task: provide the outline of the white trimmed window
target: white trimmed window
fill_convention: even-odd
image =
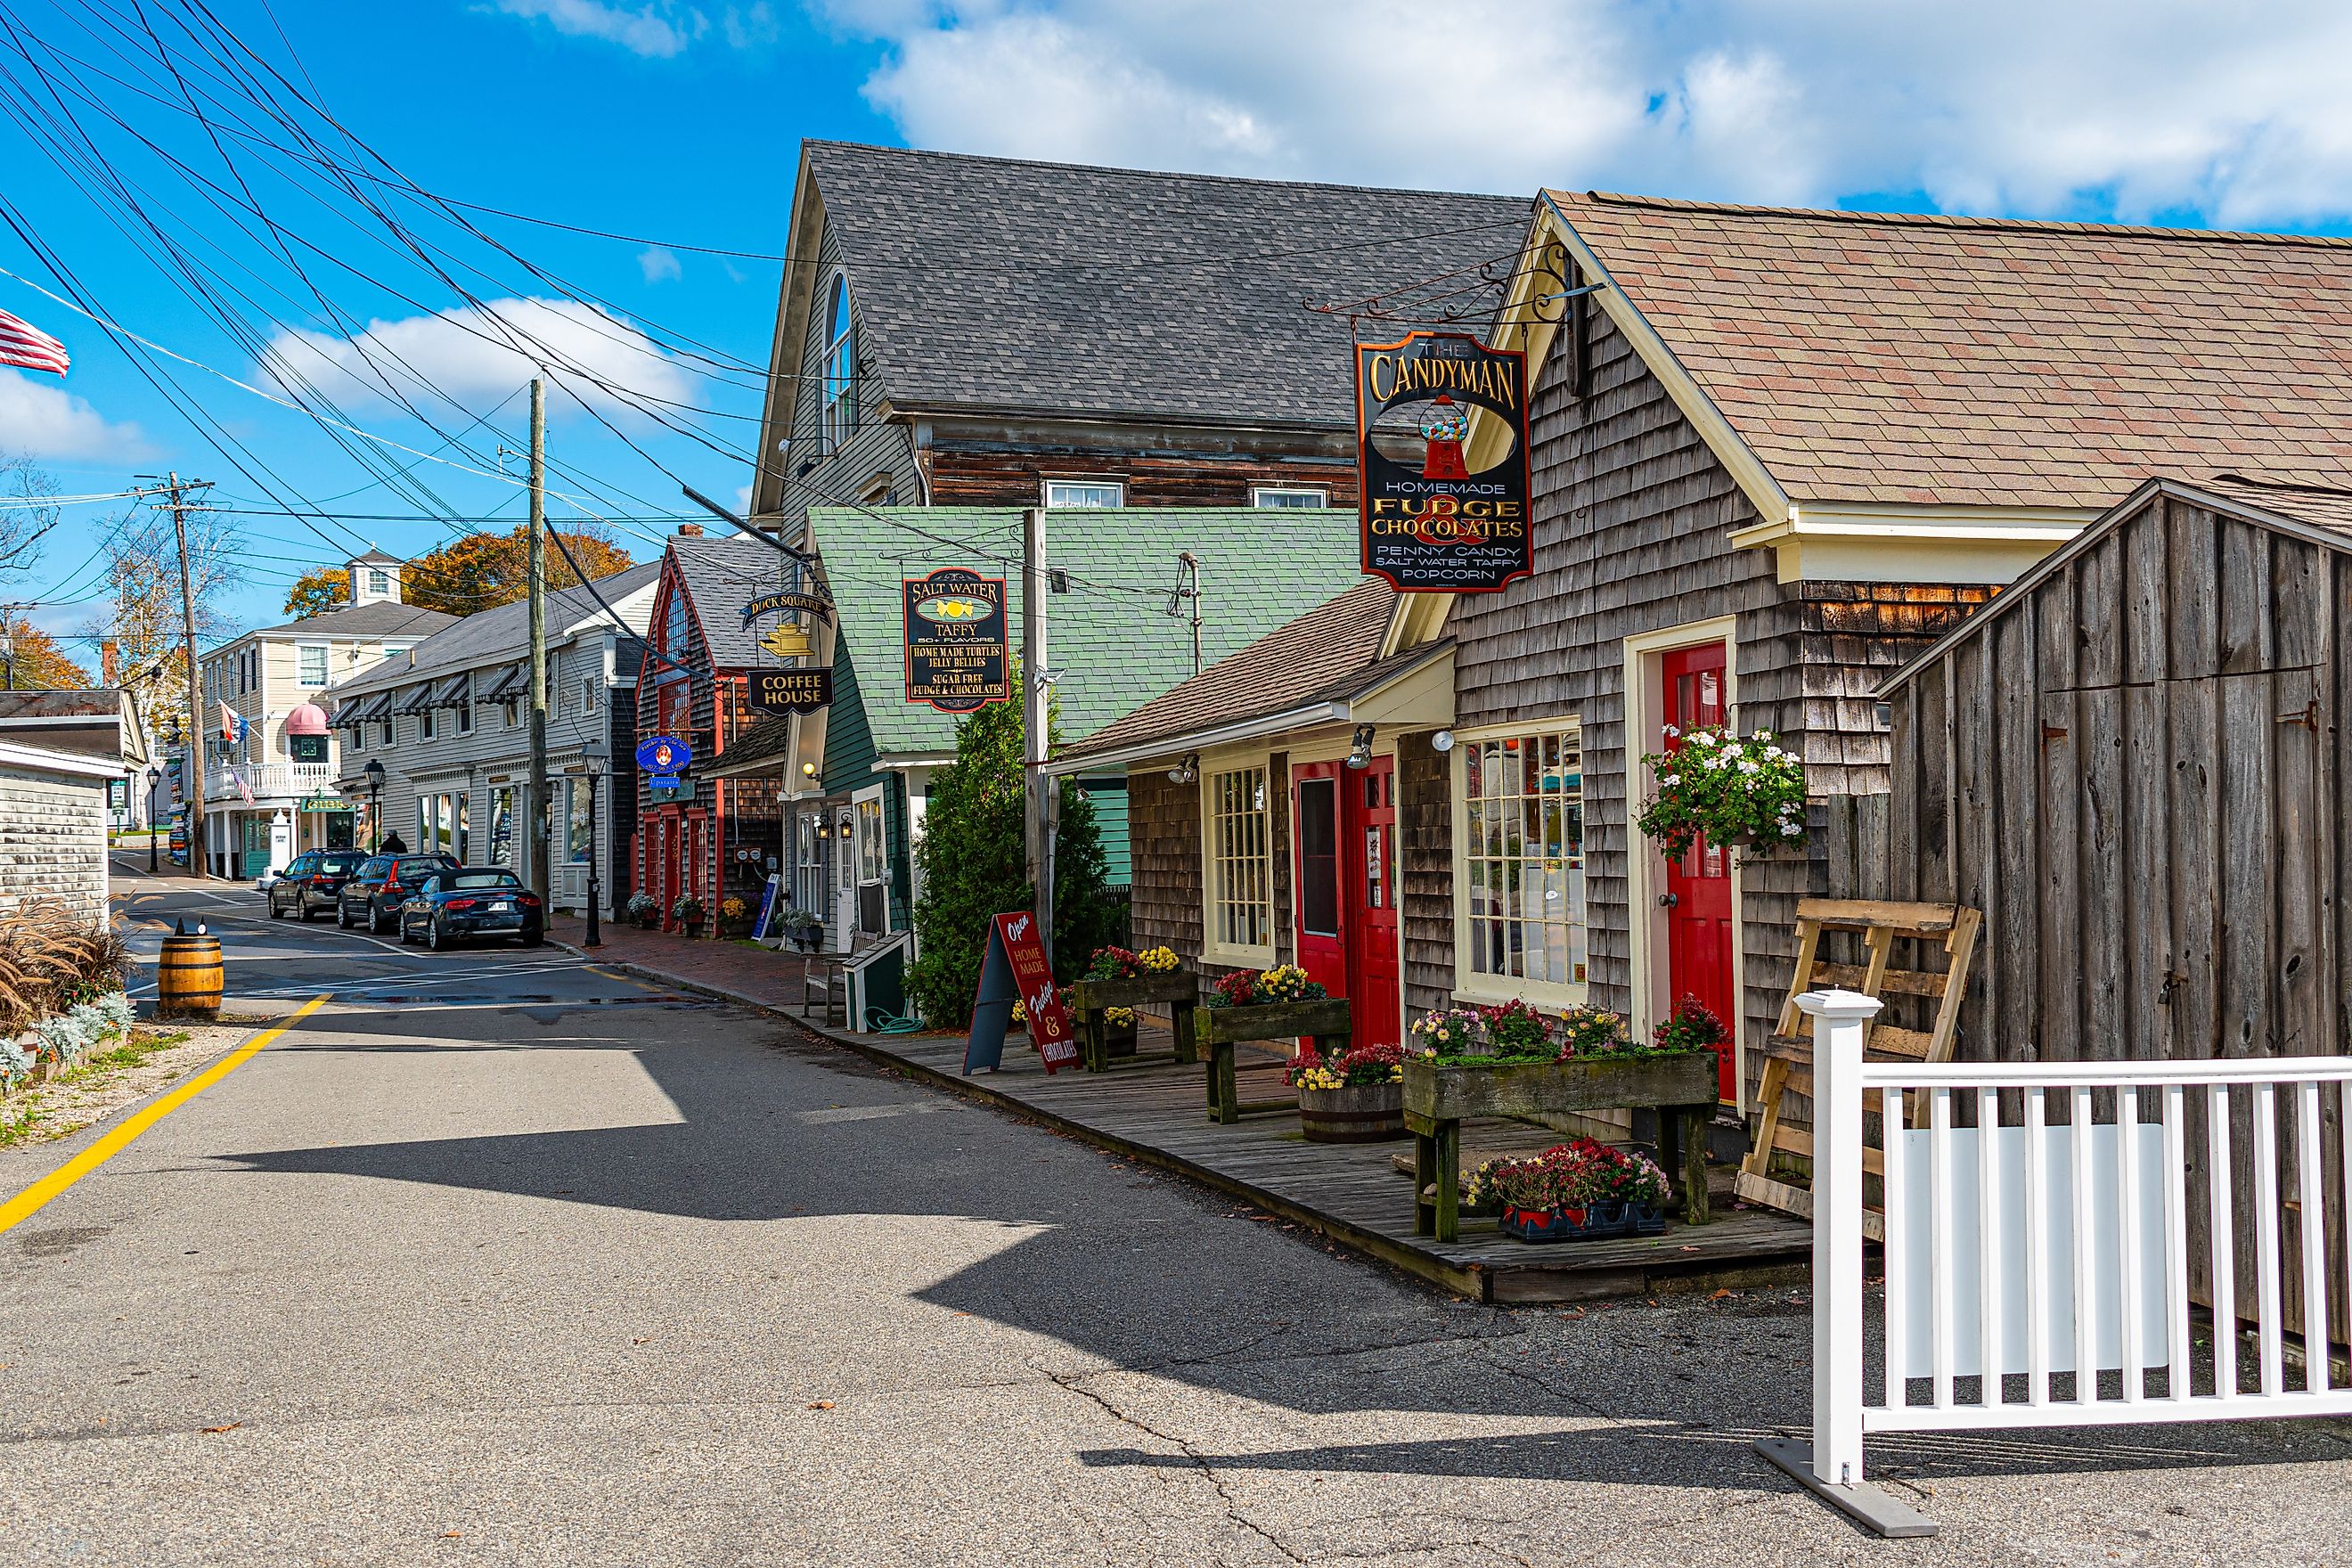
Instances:
[[[1254,508],[1320,510],[1328,507],[1328,490],[1319,487],[1257,485],[1252,487],[1251,503]]]
[[[1271,961],[1274,938],[1274,916],[1266,767],[1259,764],[1206,773],[1203,798],[1207,947],[1211,953],[1247,961]]]
[[[854,312],[845,274],[835,273],[830,291],[826,317],[821,421],[824,449],[828,455],[843,440],[854,433],[858,426],[857,351]]]
[[[1454,752],[1455,867],[1457,902],[1456,985],[1463,995],[1482,1000],[1526,999],[1564,1006],[1584,999],[1587,971],[1587,925],[1582,846],[1581,721],[1570,717],[1461,736]]]
[[[1120,480],[1047,480],[1045,486],[1045,505],[1048,508],[1073,509],[1116,509],[1124,505],[1124,485]]]
[[[367,590],[373,595],[384,596],[390,594],[390,580],[388,574],[381,568],[370,568],[367,573],[366,579]]]
[[[858,877],[861,882],[873,883],[884,880],[887,872],[882,802],[878,795],[874,798],[856,801],[856,846]]]

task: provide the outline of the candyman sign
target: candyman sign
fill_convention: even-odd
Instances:
[[[1494,592],[1532,570],[1524,353],[1488,349],[1473,337],[1417,331],[1394,343],[1357,345],[1356,380],[1359,416],[1362,568],[1403,592]]]

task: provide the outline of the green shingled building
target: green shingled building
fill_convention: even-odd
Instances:
[[[833,627],[811,617],[814,654],[797,662],[833,668],[833,705],[825,712],[764,720],[730,743],[715,775],[781,780],[793,904],[860,935],[908,929],[915,889],[910,839],[919,829],[930,776],[954,758],[956,717],[905,700],[902,582],[954,565],[1007,580],[1011,641],[1017,655],[1024,633],[1020,565],[1024,513],[1013,509],[813,507],[804,542],[836,610]],[[1199,561],[1201,664],[1213,664],[1360,581],[1356,518],[1351,509],[1059,509],[1048,513],[1046,557],[1059,584],[1050,598],[1048,650],[1062,738],[1084,737],[1195,673],[1191,613],[1170,614],[1182,552]],[[1095,804],[1116,883],[1126,883],[1129,867],[1124,770],[1080,780]]]

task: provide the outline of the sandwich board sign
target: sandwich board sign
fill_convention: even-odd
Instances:
[[[1029,1032],[1048,1073],[1079,1063],[1080,1053],[1056,992],[1052,970],[1033,912],[1023,910],[994,915],[990,927],[968,1043],[964,1074],[998,1069],[1014,1002],[1021,1003],[1027,1016]]]

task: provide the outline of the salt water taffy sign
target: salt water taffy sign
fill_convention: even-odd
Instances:
[[[965,568],[941,568],[920,579],[903,580],[906,697],[909,703],[927,703],[944,712],[965,713],[1012,697],[1004,579],[984,577]]]

